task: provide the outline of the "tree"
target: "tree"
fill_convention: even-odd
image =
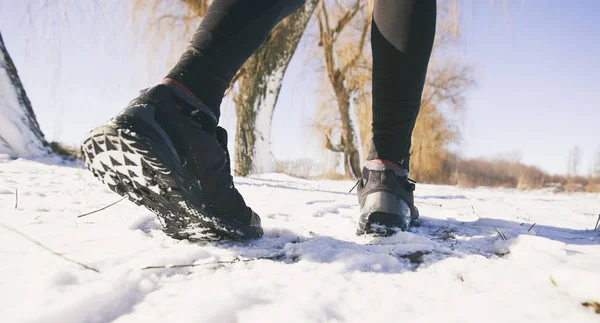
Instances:
[[[51,152],[50,146],[44,137],[32,108],[31,103],[19,78],[17,70],[5,46],[1,33],[0,34],[0,153],[6,153],[16,155],[34,156],[47,154]]]
[[[585,191],[592,192],[600,192],[600,147],[598,147],[595,155],[593,158],[588,177],[588,183]]]
[[[359,92],[359,84],[355,82],[357,73],[364,72],[359,70],[364,59],[363,53],[370,25],[370,17],[367,4],[360,0],[356,0],[350,7],[337,1],[332,5],[334,9],[330,10],[328,1],[322,1],[318,11],[317,17],[319,36],[319,45],[322,50],[324,61],[324,67],[328,81],[331,87],[339,118],[339,140],[336,144],[332,142],[333,127],[327,127],[325,135],[325,149],[343,154],[344,171],[346,176],[356,178],[360,177],[360,154],[357,148],[361,146],[354,112],[351,108]],[[351,33],[353,24],[359,25],[356,33]],[[350,30],[345,35],[341,34],[346,30]]]
[[[254,173],[262,173],[271,172],[275,170],[270,141],[272,119],[275,107],[283,82],[283,77],[307,25],[319,0],[307,0],[303,7],[277,25],[264,43],[244,65],[236,77],[238,85],[234,98],[236,105],[237,122],[236,131],[235,174],[244,176]]]
[[[411,176],[421,181],[436,182],[444,181],[449,183],[451,174],[449,158],[448,145],[457,140],[458,133],[451,120],[443,112],[444,108],[452,112],[459,112],[462,105],[464,92],[474,83],[470,67],[462,63],[452,52],[459,44],[460,39],[459,26],[459,7],[455,0],[445,0],[438,3],[438,18],[434,46],[421,102],[421,107],[412,138]],[[372,117],[372,59],[369,51],[360,48],[363,37],[362,33],[365,21],[370,22],[370,9],[363,5],[362,17],[350,21],[351,27],[349,32],[341,36],[334,32],[336,42],[344,44],[332,50],[338,53],[326,64],[342,61],[347,57],[358,57],[353,67],[349,69],[343,80],[346,88],[352,90],[350,97],[351,117],[355,116],[356,122],[349,122],[349,128],[357,124],[359,139],[356,146],[362,148],[363,155],[368,154],[372,133],[371,129]],[[343,150],[345,144],[333,145],[329,139],[333,133],[339,132],[336,128],[345,123],[339,117],[332,121],[332,114],[326,105],[319,110],[318,130],[325,133],[326,138],[325,147],[335,150]],[[338,13],[342,9],[337,0],[335,9],[338,16],[349,17]]]
[[[596,150],[596,152],[593,163],[592,164],[592,176],[599,178],[600,178],[600,148],[599,146]]]
[[[151,77],[159,77],[164,76],[164,70],[173,67],[189,43],[190,39],[207,11],[211,1],[207,0],[130,0],[132,17],[131,18],[133,30],[142,38],[147,41],[148,69]],[[165,55],[164,64],[158,64],[156,57]]]
[[[576,179],[578,172],[579,166],[581,159],[581,150],[579,146],[575,146],[569,151],[567,169],[568,167],[567,176],[568,176],[567,183],[567,191],[572,192],[576,190]]]

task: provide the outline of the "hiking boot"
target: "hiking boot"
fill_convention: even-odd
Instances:
[[[356,235],[373,234],[386,236],[394,234],[399,230],[404,231],[410,227],[418,225],[418,210],[414,205],[413,191],[415,190],[415,182],[409,179],[407,170],[392,162],[379,160],[371,160],[366,162],[362,171],[362,178],[357,182],[360,211],[359,227]]]
[[[165,233],[175,238],[197,240],[243,239],[260,237],[263,233],[260,217],[247,207],[241,195],[234,186],[230,170],[230,160],[227,148],[227,132],[222,128],[216,126],[217,120],[211,110],[207,107],[181,84],[168,79],[162,84],[145,90],[120,113],[105,124],[92,130],[81,146],[84,162],[90,171],[113,191],[146,208],[156,214],[163,224]]]

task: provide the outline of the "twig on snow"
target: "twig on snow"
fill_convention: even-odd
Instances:
[[[600,213],[598,216],[598,219],[595,226],[594,230],[595,232],[598,228],[598,226],[600,222]]]
[[[18,230],[1,223],[0,222],[0,226],[1,226],[10,231],[26,239],[40,247],[56,256],[57,256],[67,261],[78,265],[86,269],[93,271],[97,273],[101,273],[96,269],[79,262],[71,259],[53,250],[34,239],[19,231]]]
[[[477,212],[475,210],[473,205],[471,205],[473,213],[474,214],[479,218],[481,218]]]
[[[278,255],[267,257],[262,257],[243,259],[239,257],[236,257],[231,260],[227,261],[219,261],[207,263],[193,264],[169,265],[148,266],[140,269],[142,270],[157,269],[183,268],[187,268],[210,265],[219,265],[232,264],[236,263],[241,262],[245,263],[260,260],[280,260],[284,258],[286,254],[278,254]],[[291,260],[296,260],[296,258],[292,256]]]
[[[106,209],[120,202],[128,197],[127,195],[120,199],[108,205],[94,211],[89,212],[78,216],[78,218],[79,218],[96,213]]]
[[[15,207],[13,208],[17,209],[18,207],[18,190],[19,189],[15,188]]]
[[[536,224],[535,222],[528,230],[528,232],[531,231]]]
[[[507,240],[506,236],[495,227],[493,227],[499,235],[500,236],[502,240],[506,241]]]

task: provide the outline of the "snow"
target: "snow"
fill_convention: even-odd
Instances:
[[[25,114],[25,109],[19,99],[17,90],[11,81],[7,68],[7,63],[3,54],[0,50],[0,153],[7,153],[30,156],[33,155],[46,155],[48,151],[39,139],[33,132],[30,127],[28,118]]]
[[[266,88],[265,95],[259,95],[256,99],[256,115],[254,131],[255,135],[254,153],[252,169],[254,173],[261,174],[275,171],[274,158],[271,149],[271,140],[272,120],[275,107],[287,65],[285,64],[279,64],[278,68],[269,75],[265,77],[267,79],[264,83]]]
[[[418,185],[416,198],[425,226],[387,238],[355,237],[358,209],[355,195],[346,193],[353,183],[299,179],[280,174],[268,174],[250,178],[236,178],[236,184],[248,202],[263,218],[265,238],[248,242],[196,243],[172,240],[160,231],[160,222],[148,211],[125,200],[105,210],[82,218],[78,215],[103,207],[119,199],[78,165],[59,165],[55,162],[0,158],[0,322],[399,322],[597,322],[600,316],[580,303],[600,301],[600,231],[593,232],[600,208],[600,196],[589,194],[556,194],[546,191],[524,191],[481,188],[463,189],[447,186]],[[25,238],[21,233],[61,255],[56,255]],[[99,271],[87,269],[62,257],[84,264]],[[496,229],[508,238],[502,241]],[[15,191],[19,196],[15,210]]]

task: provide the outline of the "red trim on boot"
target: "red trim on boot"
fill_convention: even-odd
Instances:
[[[373,162],[393,169],[402,169],[402,168],[398,163],[387,160],[377,159],[372,159],[374,160],[369,160],[369,162]]]
[[[160,83],[176,88],[181,91],[186,95],[190,97],[190,98],[198,103],[203,106],[206,106],[199,98],[184,85],[181,83],[173,79],[167,78],[166,78]]]

